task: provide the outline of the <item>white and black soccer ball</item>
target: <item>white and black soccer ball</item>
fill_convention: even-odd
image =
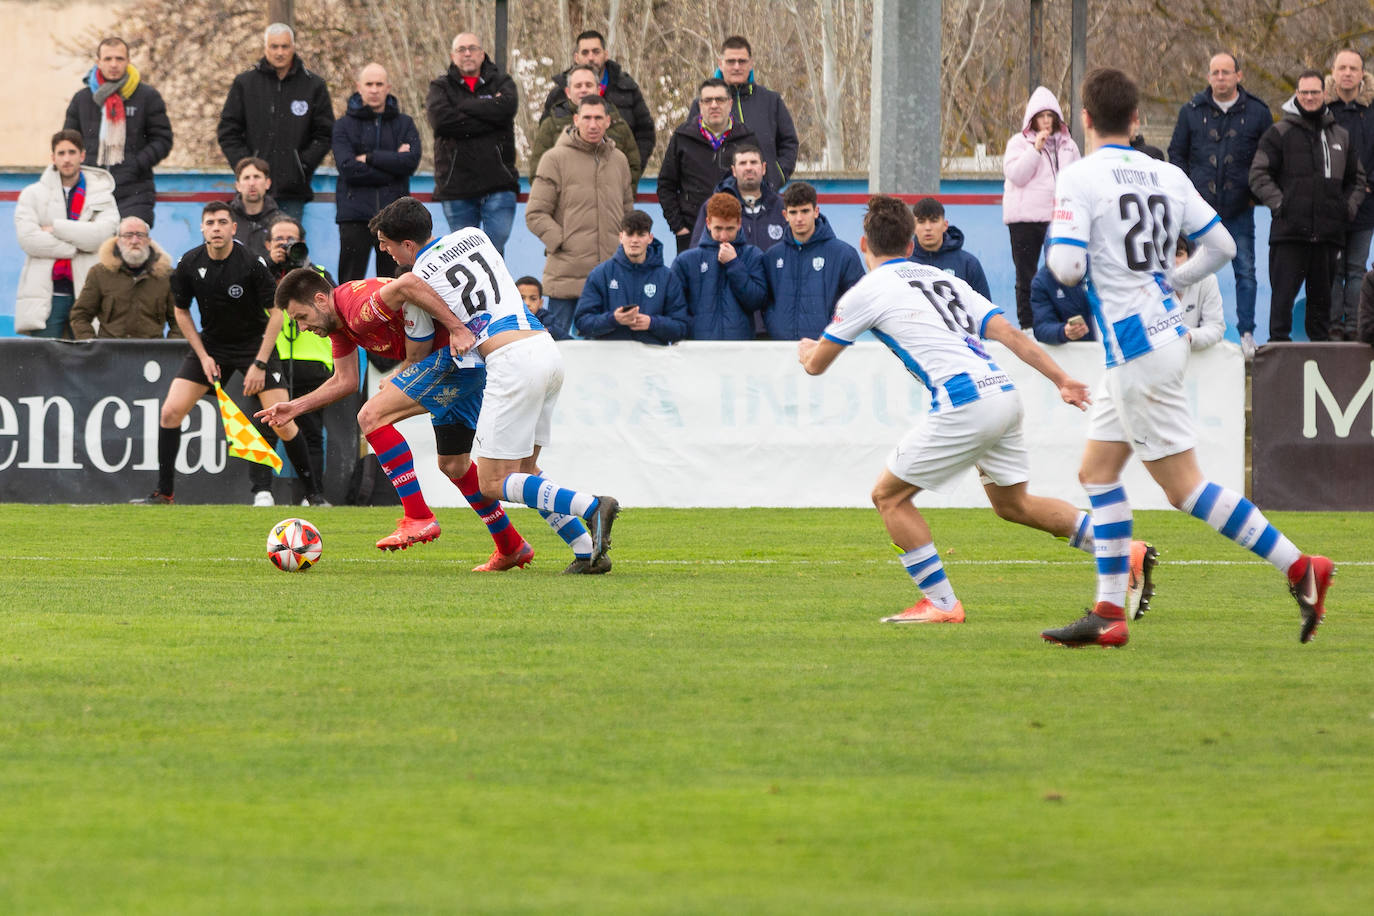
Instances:
[[[289,572],[308,569],[320,561],[322,554],[322,539],[318,529],[306,520],[298,518],[287,518],[272,526],[267,537],[267,556],[277,568]]]

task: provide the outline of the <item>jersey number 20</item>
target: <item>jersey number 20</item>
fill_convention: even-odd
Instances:
[[[1146,198],[1134,193],[1126,193],[1119,198],[1119,210],[1122,221],[1131,224],[1124,237],[1124,249],[1128,267],[1133,271],[1152,272],[1165,272],[1169,267],[1163,262],[1168,253],[1173,226],[1168,199],[1162,195],[1152,195]]]

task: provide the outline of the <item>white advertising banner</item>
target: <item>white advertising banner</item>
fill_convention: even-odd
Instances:
[[[848,348],[823,376],[808,377],[797,362],[794,342],[688,342],[664,348],[629,342],[568,341],[560,344],[567,371],[554,422],[551,445],[541,453],[540,466],[551,480],[577,489],[614,495],[626,506],[697,507],[863,507],[889,453],[906,432],[925,423],[929,394],[883,345],[864,341]],[[1050,383],[997,344],[987,344],[994,358],[1014,379],[1025,406],[1025,436],[1031,459],[1031,492],[1087,505],[1077,472],[1087,427],[1087,415],[1062,402]],[[1238,347],[1224,343],[1192,355],[1188,386],[1204,473],[1212,480],[1244,493],[1244,364]],[[461,494],[437,469],[428,416],[405,421],[399,428],[411,444],[426,500],[437,506],[461,505]],[[1053,356],[1071,375],[1095,386],[1103,374],[1100,345],[1083,343],[1049,348]],[[934,507],[986,507],[988,503],[973,469],[942,493],[922,492],[916,504]],[[1167,501],[1139,463],[1132,461],[1123,477],[1134,507],[1167,508]]]

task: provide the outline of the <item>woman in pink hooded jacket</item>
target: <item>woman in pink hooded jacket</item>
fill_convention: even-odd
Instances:
[[[1008,226],[1016,279],[1017,318],[1022,329],[1033,326],[1030,291],[1052,214],[1057,175],[1063,168],[1080,158],[1080,151],[1070,135],[1057,99],[1047,87],[1035,88],[1026,106],[1021,131],[1009,139],[1002,159],[1005,178],[1003,201],[1004,223]]]

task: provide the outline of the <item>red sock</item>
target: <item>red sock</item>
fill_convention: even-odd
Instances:
[[[427,519],[433,516],[424,498],[414,469],[412,453],[406,441],[393,426],[388,424],[364,435],[373,449],[383,470],[387,475],[401,500],[405,516],[414,519]]]
[[[1125,613],[1124,608],[1106,601],[1098,601],[1093,610],[1096,615],[1105,619],[1114,620],[1125,620]]]
[[[481,493],[478,482],[478,471],[475,463],[470,463],[469,467],[461,478],[450,478],[485,524],[499,552],[503,554],[511,554],[520,549],[523,539],[504,512],[499,500],[490,500]]]

